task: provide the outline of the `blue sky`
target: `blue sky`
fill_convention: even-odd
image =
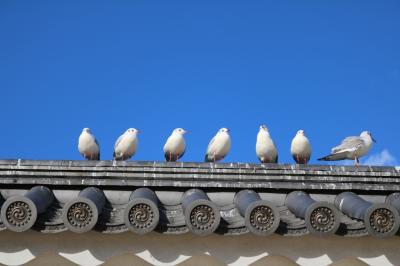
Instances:
[[[291,140],[298,129],[304,129],[313,147],[312,163],[317,163],[316,158],[326,155],[345,136],[358,134],[364,130],[370,130],[378,142],[370,154],[380,159],[382,154],[391,158],[379,164],[396,164],[400,154],[400,110],[400,1],[392,1],[296,1],[161,1],[64,1],[0,1],[0,112],[2,116],[0,146],[0,158],[51,159],[81,159],[77,149],[77,139],[83,127],[90,127],[100,142],[103,159],[111,159],[114,142],[127,128],[134,127],[144,131],[139,137],[138,151],[133,160],[163,160],[162,146],[174,127],[183,127],[191,132],[187,136],[187,151],[182,161],[202,161],[208,142],[220,127],[231,128],[232,148],[225,162],[257,162],[255,151],[255,138],[260,124],[267,124],[279,150],[280,162],[293,162],[289,152]]]

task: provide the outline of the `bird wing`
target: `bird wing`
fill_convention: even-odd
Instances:
[[[163,150],[164,152],[168,152],[170,148],[171,137],[170,135],[164,145]]]
[[[182,153],[179,155],[178,160],[179,158],[180,160],[181,156],[182,158],[185,153],[186,149],[184,149]]]
[[[95,142],[98,147],[100,146],[96,138],[93,136]]]
[[[351,152],[348,150],[343,150],[345,151],[340,151],[329,155],[322,158],[317,159],[319,160],[326,161],[334,161],[347,159],[348,155]]]
[[[209,143],[207,149],[207,151],[205,155],[205,162],[210,162],[212,161],[211,158],[208,157],[211,146],[212,146],[216,139],[216,136],[214,136]]]
[[[350,151],[354,151],[358,149],[362,144],[363,146],[363,141],[360,137],[352,136],[344,139],[341,143],[341,144],[331,149],[333,154]]]
[[[215,141],[216,140],[216,136],[214,136],[209,143],[207,149],[207,153],[208,153],[212,145]]]
[[[116,141],[114,147],[114,151],[118,145],[121,141],[124,136],[124,134],[122,134]]]
[[[99,143],[94,135],[91,136],[93,137],[95,142],[98,147],[98,151],[99,150],[96,158],[94,159],[99,160],[100,160],[100,147]]]

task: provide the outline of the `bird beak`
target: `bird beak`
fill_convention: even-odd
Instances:
[[[189,131],[188,130],[184,130],[184,134],[187,134]]]
[[[142,133],[142,130],[137,130],[137,133]]]

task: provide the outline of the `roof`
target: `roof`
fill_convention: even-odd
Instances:
[[[400,208],[400,169],[395,167],[301,165],[269,164],[221,163],[179,163],[119,161],[48,161],[17,160],[0,160],[1,221],[0,228],[20,232],[31,229],[46,233],[53,233],[69,230],[79,233],[95,230],[105,233],[118,233],[130,230],[143,235],[153,230],[166,234],[177,234],[191,232],[200,235],[215,233],[229,235],[252,233],[265,236],[274,233],[299,236],[303,234],[357,236],[372,235],[378,237],[388,237],[396,234],[400,224],[399,212]]]

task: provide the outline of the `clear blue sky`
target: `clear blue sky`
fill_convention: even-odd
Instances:
[[[291,140],[298,129],[305,129],[313,147],[312,163],[317,163],[316,158],[326,154],[347,135],[357,135],[363,130],[370,130],[378,142],[370,154],[378,156],[383,151],[396,158],[400,158],[400,66],[400,1],[390,1],[241,1],[112,1],[5,1],[0,1],[0,109],[1,117],[0,158],[51,159],[81,159],[77,149],[77,139],[83,127],[90,127],[100,143],[103,159],[111,159],[114,142],[127,128],[134,127],[143,131],[139,138],[138,152],[132,160],[163,160],[162,146],[174,127],[183,127],[191,132],[187,136],[187,151],[182,161],[202,161],[208,142],[220,127],[231,128],[232,148],[225,162],[256,162],[255,141],[260,123],[268,126],[278,148],[281,162],[293,162],[289,152]]]

